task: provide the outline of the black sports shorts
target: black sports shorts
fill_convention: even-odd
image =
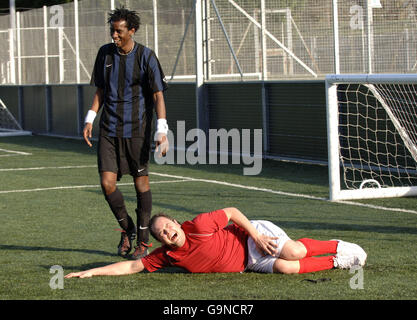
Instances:
[[[144,138],[139,137],[129,138],[123,138],[103,136],[100,135],[99,139],[97,152],[98,156],[98,169],[99,173],[107,171],[117,173],[117,181],[124,175],[129,174],[134,177],[144,176],[148,176],[148,166],[150,154],[150,142],[146,143]]]

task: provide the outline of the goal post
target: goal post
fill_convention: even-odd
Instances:
[[[413,196],[417,195],[417,74],[379,74],[339,75],[326,75],[327,131],[328,147],[329,185],[329,197],[331,201],[356,199]]]
[[[31,135],[32,133],[29,131],[25,131],[14,117],[8,109],[4,103],[0,98],[0,137],[9,136]]]

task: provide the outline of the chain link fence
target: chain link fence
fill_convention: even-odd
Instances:
[[[201,26],[195,24],[194,0],[83,0],[56,6],[48,7],[17,13],[15,28],[10,28],[10,16],[0,16],[0,40],[4,44],[0,54],[0,83],[5,84],[37,84],[88,83],[99,46],[111,41],[107,20],[109,11],[113,8],[123,6],[139,13],[142,24],[135,36],[135,40],[155,50],[159,57],[168,79],[183,81],[195,81],[196,46],[203,46],[204,80],[238,80],[319,79],[330,73],[414,73],[417,69],[417,0],[352,0],[346,1],[294,0],[197,0],[202,2],[203,21]],[[203,43],[196,43],[195,32],[202,32]],[[337,18],[332,15],[337,4]],[[381,6],[370,6],[380,1]]]

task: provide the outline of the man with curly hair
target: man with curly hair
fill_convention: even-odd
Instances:
[[[157,117],[157,122],[155,138],[156,142],[156,151],[164,155],[168,150],[166,110],[163,93],[167,88],[165,77],[157,57],[152,50],[134,41],[133,37],[140,26],[140,18],[136,12],[124,8],[120,8],[110,12],[108,20],[112,42],[101,47],[98,52],[95,62],[91,84],[97,87],[91,108],[86,115],[83,136],[87,144],[91,147],[92,130],[94,119],[101,108],[100,128],[97,152],[98,158],[98,168],[102,191],[109,206],[122,229],[121,239],[118,248],[118,255],[138,259],[146,256],[149,243],[149,234],[148,225],[152,209],[152,196],[149,183],[148,165],[151,148],[151,134],[153,115],[155,109]],[[116,184],[124,174],[129,174],[133,177],[137,198],[137,227],[127,212],[123,196]],[[137,244],[134,252],[129,257],[135,237]]]

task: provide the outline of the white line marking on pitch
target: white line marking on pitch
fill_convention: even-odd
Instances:
[[[43,191],[58,190],[74,189],[93,188],[100,188],[100,185],[79,185],[77,186],[61,186],[55,187],[37,188],[33,189],[13,190],[8,190],[0,191],[0,194],[12,193],[33,192]],[[180,180],[176,179],[178,180],[156,181],[151,181],[150,184],[161,184],[170,183],[185,182],[192,181],[187,179],[185,180]],[[122,186],[133,185],[133,183],[118,183],[117,186]]]
[[[20,156],[17,154],[2,154],[4,155],[0,155],[0,157],[7,157]]]
[[[338,203],[357,206],[365,207],[373,209],[383,210],[388,211],[392,211],[417,214],[417,211],[399,208],[391,208],[379,206],[368,204],[359,203],[348,201],[339,201],[331,202],[328,198],[318,197],[302,194],[285,192],[269,189],[243,185],[239,184],[230,183],[223,181],[202,179],[198,179],[187,177],[166,174],[156,173],[150,173],[158,176],[174,178],[183,179],[194,181],[210,183],[217,184],[239,188],[256,191],[266,192],[269,193],[289,196],[294,197],[298,197],[307,199],[325,201],[331,203]]]
[[[417,211],[399,208],[391,208],[349,201],[339,201],[331,202],[328,198],[318,197],[302,194],[285,192],[283,191],[269,189],[230,183],[223,181],[202,179],[198,179],[189,177],[174,175],[152,172],[149,173],[153,175],[178,179],[181,180],[169,181],[167,182],[182,182],[191,181],[211,183],[250,190],[270,193],[314,200],[324,201],[332,203],[337,203],[370,208],[379,210],[400,212],[417,214]],[[15,171],[34,170],[57,169],[84,168],[88,168],[97,167],[97,165],[84,165],[82,166],[72,166],[50,167],[17,168],[0,169],[0,171]],[[15,192],[28,192],[48,190],[70,189],[94,187],[100,187],[95,185],[87,185],[85,186],[53,187],[49,188],[43,188],[24,190],[20,190],[0,191],[0,194]],[[165,183],[162,181],[160,182],[150,182],[153,183]],[[117,184],[120,185],[130,185],[128,184]]]
[[[81,165],[77,166],[69,166],[51,167],[41,167],[23,168],[8,168],[0,169],[0,172],[7,171],[24,171],[37,170],[56,169],[69,169],[90,168],[97,167],[97,165]]]
[[[0,151],[6,152],[9,153],[13,153],[11,154],[4,154],[0,155],[0,157],[9,157],[18,155],[27,156],[31,156],[32,154],[27,152],[11,150],[4,149],[0,149]]]

